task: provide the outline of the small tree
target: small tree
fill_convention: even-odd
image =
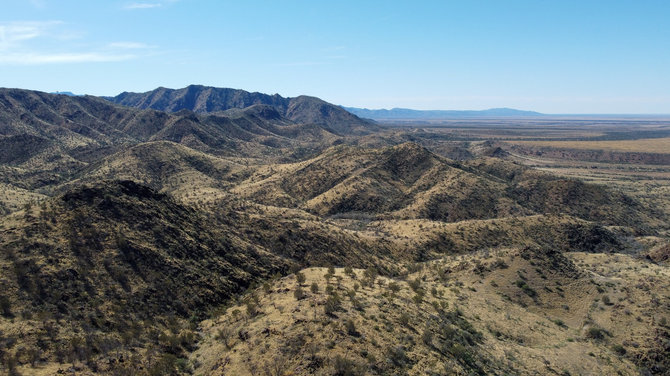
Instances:
[[[314,294],[318,293],[319,289],[317,282],[313,282],[310,287],[310,291]]]

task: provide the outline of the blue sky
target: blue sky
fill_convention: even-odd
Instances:
[[[467,109],[509,107],[553,113],[670,113],[670,0],[616,1],[572,0],[352,1],[100,0],[3,0],[0,16],[0,86],[112,96],[124,91],[147,91],[160,86],[178,88],[192,83],[293,96],[307,93],[341,105],[372,108]]]

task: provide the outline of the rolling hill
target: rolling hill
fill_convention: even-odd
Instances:
[[[346,146],[334,146],[315,158],[292,164],[268,167],[251,176],[231,190],[236,194],[259,203],[300,208],[323,217],[351,213],[364,213],[378,219],[425,219],[448,222],[476,219],[486,219],[537,214],[565,214],[610,225],[626,225],[641,228],[646,219],[636,208],[637,202],[619,193],[614,193],[601,186],[586,184],[575,180],[561,179],[494,158],[477,159],[463,163],[440,157],[413,143],[405,143],[396,146],[378,149],[364,149]]]

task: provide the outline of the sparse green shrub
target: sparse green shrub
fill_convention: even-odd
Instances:
[[[406,327],[409,326],[410,321],[411,319],[408,313],[404,312],[399,316],[399,318],[398,320],[400,324]]]
[[[395,282],[390,282],[388,285],[389,291],[390,289],[393,294],[397,294],[400,290],[401,289],[399,284]]]
[[[409,363],[409,359],[403,347],[401,346],[395,346],[388,349],[387,354],[387,358],[390,363],[394,366],[399,368],[403,368]]]
[[[346,321],[345,325],[347,333],[352,336],[356,337],[360,336],[360,334],[357,330],[354,321],[351,319],[350,319]]]
[[[331,294],[327,299],[324,305],[324,310],[325,314],[329,315],[333,315],[333,314],[341,309],[341,300],[337,294]]]
[[[517,287],[521,288],[524,293],[533,298],[537,296],[537,292],[533,289],[523,280],[517,280],[515,283]]]
[[[420,305],[423,301],[424,296],[422,292],[418,292],[418,293],[414,295],[412,299],[413,301],[416,305]]]
[[[613,305],[613,304],[610,299],[608,295],[603,295],[601,299],[604,304],[610,306],[608,305]]]
[[[586,337],[591,339],[598,340],[604,340],[607,334],[608,334],[607,331],[602,328],[596,326],[592,326],[587,330],[586,335]]]
[[[301,300],[305,298],[305,293],[301,286],[297,286],[295,290],[294,291],[294,296],[296,299],[297,300]]]
[[[416,292],[420,291],[421,289],[421,280],[418,278],[415,279],[410,281],[409,280],[408,284],[413,291]]]
[[[616,344],[612,346],[612,350],[616,353],[621,356],[625,355],[627,352],[625,348],[621,345],[620,344]]]
[[[425,329],[422,335],[422,342],[427,346],[432,346],[433,337],[433,333],[428,329]]]
[[[250,317],[254,317],[259,314],[258,307],[258,306],[256,302],[252,300],[249,300],[246,304],[246,311],[248,316]]]
[[[303,272],[298,272],[294,275],[296,276],[296,280],[299,285],[301,285],[305,282],[306,278]]]
[[[223,342],[225,347],[229,350],[231,349],[231,339],[233,334],[233,330],[228,326],[222,328],[217,330],[217,333],[214,338],[219,341]]]
[[[359,369],[360,367],[352,360],[346,358],[338,354],[335,357],[333,361],[333,365],[335,372],[335,376],[356,376],[361,374]]]
[[[313,282],[310,287],[310,291],[314,294],[318,293],[319,289],[317,282]]]

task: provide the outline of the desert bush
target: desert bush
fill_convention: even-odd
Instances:
[[[523,292],[529,296],[533,298],[537,296],[537,292],[533,289],[524,281],[520,279],[515,282],[516,286],[522,289]]]
[[[306,278],[303,272],[298,272],[294,275],[296,276],[296,280],[299,285],[301,285],[305,282]]]
[[[404,312],[400,315],[398,320],[400,324],[408,328],[411,318],[408,313]]]
[[[612,350],[616,353],[621,356],[625,355],[627,351],[626,350],[623,346],[619,344],[616,344],[612,346]]]
[[[341,309],[341,300],[337,294],[331,294],[327,299],[324,305],[324,310],[325,314],[329,315],[333,315],[333,314]]]
[[[388,349],[387,354],[387,359],[393,366],[403,368],[409,363],[409,359],[403,347],[401,346],[396,346]]]
[[[313,282],[310,287],[310,291],[314,294],[318,293],[319,289],[317,282]]]
[[[586,337],[591,339],[598,340],[604,340],[607,334],[608,334],[606,330],[602,328],[595,326],[593,326],[588,329],[586,333]]]
[[[254,317],[259,314],[258,307],[258,306],[256,302],[252,300],[249,300],[246,304],[246,310],[249,317]]]
[[[227,326],[220,329],[218,329],[216,336],[215,334],[215,339],[224,343],[225,347],[229,350],[231,349],[231,339],[233,334],[233,330],[228,326]]]
[[[360,336],[360,334],[357,330],[354,321],[351,319],[350,319],[346,321],[345,325],[347,333],[352,336],[356,337]]]
[[[421,290],[421,282],[419,278],[417,278],[415,279],[408,282],[408,283],[411,289],[415,292],[417,292]]]
[[[171,375],[176,374],[176,367],[177,357],[171,354],[163,354],[147,371],[150,376]]]
[[[304,298],[305,298],[305,293],[303,289],[299,286],[298,285],[294,291],[294,298],[295,296],[296,300],[300,300]]]
[[[395,282],[392,282],[388,284],[389,291],[390,289],[392,293],[395,294],[401,290],[399,289],[401,289],[399,284]]]
[[[425,329],[423,333],[421,338],[423,343],[427,346],[432,346],[433,337],[433,333],[428,329]]]
[[[353,376],[360,375],[361,370],[359,370],[360,367],[352,360],[345,358],[338,354],[335,357],[333,361],[333,365],[336,376]]]

